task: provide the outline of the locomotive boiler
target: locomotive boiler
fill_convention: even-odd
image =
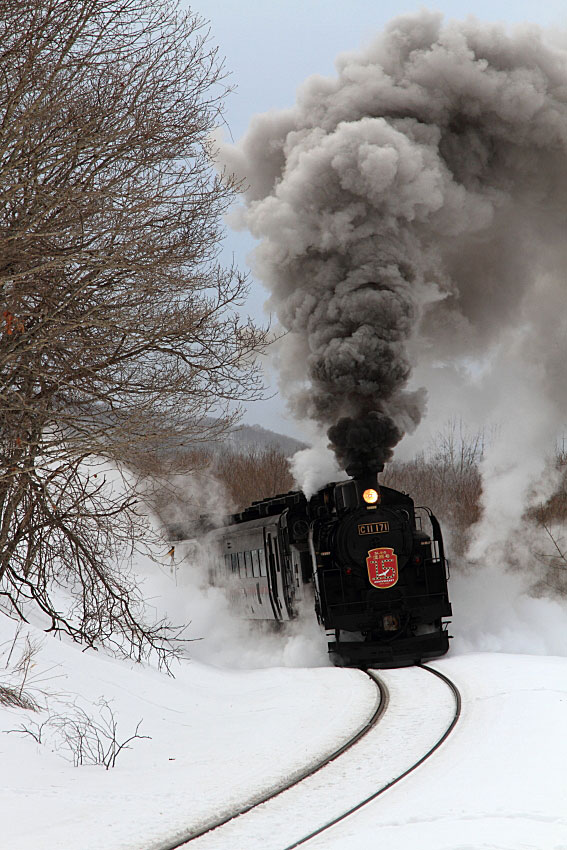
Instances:
[[[212,534],[218,552],[214,581],[225,582],[234,606],[248,619],[283,623],[296,618],[299,604],[307,595],[314,599],[315,614],[328,636],[328,647],[335,663],[347,666],[395,667],[408,665],[443,655],[448,648],[447,618],[452,615],[447,586],[447,566],[439,522],[428,508],[416,508],[409,495],[378,484],[376,472],[328,485],[308,499],[300,492],[292,492],[256,502],[231,518],[229,523]]]

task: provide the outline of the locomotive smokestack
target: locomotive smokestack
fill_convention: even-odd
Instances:
[[[273,293],[269,304],[288,333],[280,344],[281,387],[296,415],[311,418],[325,427],[339,463],[353,476],[367,469],[381,470],[404,433],[416,427],[425,408],[425,391],[409,392],[407,385],[415,357],[445,360],[482,353],[513,321],[527,323],[521,312],[545,275],[561,275],[567,195],[567,53],[545,45],[535,27],[514,36],[495,26],[484,26],[474,21],[442,27],[440,15],[424,12],[395,19],[383,36],[362,52],[345,54],[337,60],[337,79],[311,78],[302,85],[295,108],[256,117],[242,143],[222,150],[226,164],[249,185],[244,221],[261,243],[256,253],[255,270]]]
[[[357,505],[374,505],[380,502],[380,490],[378,480],[378,473],[367,471],[363,474],[358,474],[352,477],[354,482],[357,495]]]

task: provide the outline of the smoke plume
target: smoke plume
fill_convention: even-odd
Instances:
[[[413,430],[425,410],[426,392],[407,388],[414,360],[474,357],[494,346],[503,328],[518,326],[543,280],[562,280],[567,197],[567,53],[546,43],[536,27],[509,34],[503,28],[475,22],[443,24],[440,15],[425,12],[396,19],[368,49],[338,57],[336,79],[313,77],[304,82],[293,109],[256,116],[240,144],[222,147],[222,159],[248,184],[243,222],[260,241],[254,268],[271,292],[270,304],[288,333],[281,347],[284,377],[282,389],[296,414],[324,425],[339,462],[351,473],[369,466],[379,470],[405,432]]]

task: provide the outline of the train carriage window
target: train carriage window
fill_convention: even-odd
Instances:
[[[244,558],[244,554],[242,552],[238,552],[237,555],[240,576],[243,577],[247,575],[245,562]]]
[[[251,559],[250,552],[246,551],[243,553],[244,563],[245,561],[246,574],[249,578],[253,576],[252,563]]]
[[[237,553],[231,553],[230,558],[231,556],[232,572],[234,573],[238,573],[239,571],[239,564],[238,562]]]
[[[259,555],[259,550],[253,550],[251,553],[253,569],[253,576],[257,577],[261,576],[260,564]]]
[[[258,552],[259,561],[260,569],[260,576],[266,577],[267,573],[265,555],[264,549],[260,549]]]

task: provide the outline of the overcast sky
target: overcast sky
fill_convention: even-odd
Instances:
[[[487,21],[500,21],[512,25],[527,21],[546,27],[567,27],[567,0],[479,0],[472,2],[454,0],[432,3],[408,2],[404,0],[197,0],[186,4],[211,22],[212,37],[226,58],[227,69],[232,72],[232,81],[237,89],[227,102],[227,118],[235,140],[243,134],[252,114],[293,104],[297,86],[312,73],[334,74],[334,58],[341,52],[355,49],[368,42],[396,15],[425,7],[441,11],[448,18],[463,19],[471,15]]]
[[[396,15],[425,7],[441,11],[447,19],[463,19],[471,15],[488,22],[503,22],[510,26],[528,22],[547,28],[567,30],[567,0],[478,0],[466,3],[461,0],[446,0],[434,3],[406,2],[402,0],[196,0],[191,3],[181,1],[210,22],[212,42],[216,43],[226,59],[226,67],[230,74],[229,82],[236,89],[228,97],[226,105],[227,133],[236,141],[243,135],[252,116],[257,113],[293,105],[297,88],[310,74],[334,75],[334,59],[341,52],[355,49],[369,42]],[[301,436],[301,430],[285,416],[285,405],[277,398],[251,406],[244,420],[295,436]],[[229,229],[224,250],[229,260],[233,254],[241,269],[247,269],[247,258],[254,244],[250,238]],[[262,318],[266,293],[258,282],[254,281],[248,311],[257,319]]]

